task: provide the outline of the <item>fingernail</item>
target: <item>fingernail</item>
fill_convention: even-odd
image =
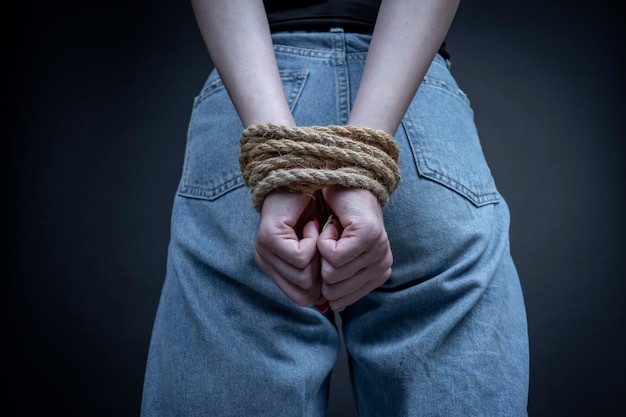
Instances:
[[[313,220],[315,224],[316,229],[318,232],[319,234],[320,230],[320,227],[318,219],[315,217],[313,217]]]
[[[317,310],[321,313],[325,313],[328,311],[329,307],[329,303],[328,302],[324,302],[326,303],[316,305]]]

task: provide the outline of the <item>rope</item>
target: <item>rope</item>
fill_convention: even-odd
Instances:
[[[240,140],[241,149],[239,161],[245,184],[250,189],[254,206],[259,212],[268,193],[275,191],[286,191],[312,193],[324,187],[335,185],[347,187],[367,189],[377,197],[382,205],[386,204],[390,196],[396,189],[401,179],[400,171],[397,165],[399,150],[392,136],[383,131],[355,126],[334,126],[289,127],[273,124],[258,124],[249,127],[243,131]]]

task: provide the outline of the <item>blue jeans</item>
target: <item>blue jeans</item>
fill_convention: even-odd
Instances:
[[[399,145],[402,182],[383,211],[394,258],[393,273],[388,282],[342,312],[343,329],[359,416],[392,416],[526,416],[529,364],[526,314],[519,280],[509,247],[509,211],[496,186],[482,152],[468,97],[459,89],[443,57],[437,55],[394,138]],[[243,127],[218,75],[214,70],[194,102],[181,181],[174,200],[167,271],[149,349],[142,405],[142,416],[325,416],[330,376],[339,350],[339,334],[330,314],[321,314],[314,308],[296,307],[254,263],[253,254],[259,215],[253,208],[238,165],[239,139]],[[334,30],[324,33],[297,32],[274,34],[275,49],[286,96],[298,125],[345,124],[360,81],[370,36]]]

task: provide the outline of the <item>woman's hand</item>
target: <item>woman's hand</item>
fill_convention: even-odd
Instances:
[[[295,193],[285,193],[273,192],[266,197],[262,208],[259,229],[257,235],[255,254],[255,260],[257,264],[276,284],[285,294],[299,306],[309,307],[325,303],[321,298],[320,260],[316,245],[319,235],[315,220],[317,203],[310,195]]]
[[[317,246],[321,258],[322,294],[333,310],[341,310],[369,293],[387,281],[390,276],[393,259],[390,245],[383,221],[382,209],[376,197],[367,190],[337,187],[329,187],[323,190],[324,199],[338,221],[334,220],[322,231],[317,241]]]

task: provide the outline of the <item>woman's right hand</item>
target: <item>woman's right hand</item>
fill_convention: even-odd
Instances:
[[[337,220],[330,223],[321,233],[317,245],[321,258],[322,294],[333,310],[340,310],[360,299],[387,281],[391,275],[393,256],[384,223],[382,211],[379,201],[371,192],[361,189],[337,187],[326,187],[323,194],[325,201],[334,214]]]

